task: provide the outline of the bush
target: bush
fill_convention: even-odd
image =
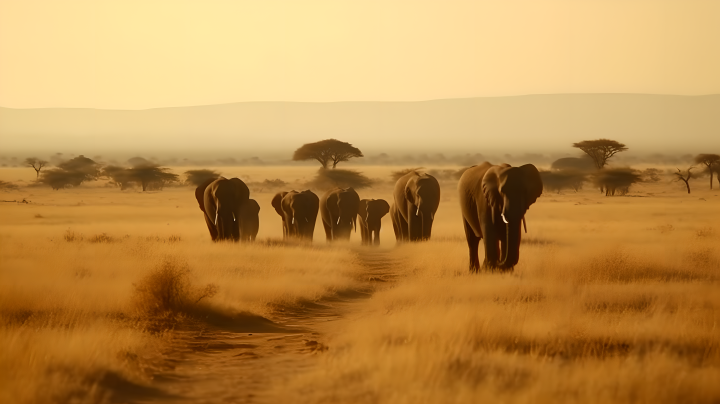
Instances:
[[[212,283],[199,288],[194,288],[190,281],[190,267],[184,263],[179,263],[170,259],[166,259],[138,282],[134,284],[134,305],[139,312],[148,316],[159,316],[187,312],[204,298],[212,298],[218,291],[218,286]]]
[[[185,264],[179,264],[170,260],[166,260],[144,277],[138,283],[134,284],[134,300],[136,308],[142,313],[149,315],[154,315],[163,314],[169,312],[178,312],[189,303],[189,294],[190,286],[188,278],[189,272],[189,267]]]
[[[416,172],[423,169],[425,167],[418,167],[414,168],[408,168],[396,171],[391,172],[390,177],[395,181],[396,181],[407,174],[411,172]]]
[[[607,196],[615,195],[616,191],[621,195],[627,194],[631,185],[641,181],[641,175],[639,171],[628,167],[621,167],[619,168],[604,168],[595,173],[593,177],[593,181],[595,185],[605,190]]]
[[[5,191],[9,191],[18,189],[18,186],[12,183],[0,180],[0,190]]]
[[[206,181],[210,179],[220,178],[220,173],[214,170],[204,169],[200,169],[198,170],[191,170],[184,172],[185,178],[186,176],[185,184],[193,186],[198,186],[202,184]]]
[[[572,189],[576,192],[582,188],[583,183],[587,177],[584,173],[579,171],[566,169],[567,170],[553,171],[541,171],[540,174],[543,184],[544,189],[551,192],[559,192],[564,189]]]
[[[359,189],[371,187],[373,183],[373,181],[358,171],[337,169],[323,169],[321,168],[315,178],[306,185],[312,188],[316,188],[324,190],[336,187],[346,188],[351,187],[355,189]]]

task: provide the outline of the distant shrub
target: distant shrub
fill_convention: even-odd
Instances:
[[[83,240],[83,236],[84,235],[75,233],[72,229],[67,229],[63,237],[65,241],[70,242],[81,241]]]
[[[403,169],[396,171],[391,172],[390,176],[392,179],[396,181],[407,174],[411,172],[417,172],[425,168],[423,167],[418,167],[414,168],[409,168]]]
[[[287,188],[288,183],[280,179],[276,179],[272,180],[268,179],[263,180],[265,181],[259,182],[248,182],[247,185],[250,189],[256,192],[271,191],[276,190],[283,189]]]
[[[18,186],[12,183],[0,180],[0,190],[5,191],[9,191],[18,189]]]
[[[185,178],[186,176],[185,183],[186,185],[197,186],[201,185],[206,181],[210,179],[220,178],[220,172],[214,170],[204,169],[199,169],[197,170],[191,170],[184,172]]]
[[[469,167],[465,167],[460,169],[431,169],[426,172],[431,175],[440,181],[455,181],[459,180],[462,175]]]
[[[43,171],[40,182],[50,186],[55,190],[77,186],[87,179],[86,174],[81,172],[69,171],[60,168]]]
[[[555,161],[551,164],[551,170],[569,170],[583,172],[587,172],[594,171],[596,168],[595,164],[590,157],[585,155],[581,157],[568,157],[559,159]]]
[[[321,168],[315,178],[307,184],[309,186],[313,188],[323,189],[329,189],[335,187],[345,188],[350,187],[357,189],[372,187],[373,181],[358,171],[337,169],[325,169]]]
[[[661,181],[662,170],[654,168],[649,168],[641,172],[641,180],[644,182],[657,182]]]
[[[620,195],[624,195],[628,193],[631,185],[641,181],[641,175],[639,171],[628,167],[622,167],[618,168],[604,168],[596,172],[593,176],[593,181],[595,185],[605,190],[606,196],[614,196],[616,192]]]
[[[102,234],[97,234],[89,238],[88,239],[89,242],[94,243],[111,243],[116,241],[116,239],[110,236],[105,233],[100,233]]]
[[[582,189],[583,183],[587,180],[587,175],[583,172],[575,170],[565,169],[564,170],[552,171],[541,171],[540,174],[543,184],[543,188],[547,191],[561,193],[559,192],[565,189],[571,189],[576,192]]]

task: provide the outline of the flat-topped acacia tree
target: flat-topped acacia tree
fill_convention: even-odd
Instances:
[[[587,154],[594,162],[597,169],[602,169],[610,158],[619,152],[628,150],[626,145],[610,139],[599,139],[595,140],[588,140],[572,144],[574,148],[578,148]]]
[[[720,155],[716,154],[698,154],[694,159],[695,164],[701,164],[705,166],[705,171],[709,173],[710,177],[710,189],[714,188],[713,187],[713,176],[715,172],[718,172],[719,182],[720,184]]]
[[[293,161],[316,160],[321,164],[323,168],[327,168],[328,164],[332,162],[332,168],[335,168],[339,162],[347,161],[351,158],[359,157],[363,157],[362,151],[348,143],[333,139],[327,139],[318,142],[305,144],[295,151],[293,157]]]

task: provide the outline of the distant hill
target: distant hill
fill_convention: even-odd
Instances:
[[[689,96],[623,94],[559,94],[438,100],[418,102],[339,102],[333,103],[247,102],[217,105],[137,110],[56,109],[18,109],[0,108],[0,140],[3,152],[27,151],[48,152],[66,151],[91,155],[111,151],[171,153],[176,152],[219,152],[252,155],[270,151],[288,153],[304,143],[332,137],[348,141],[368,152],[394,151],[423,152],[536,152],[568,150],[572,142],[603,137],[615,139],[626,143],[632,151],[681,153],[720,152],[720,95]]]

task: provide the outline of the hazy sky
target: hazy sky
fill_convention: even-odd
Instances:
[[[79,107],[135,109],[248,101],[298,101],[407,100],[548,93],[605,92],[699,95],[720,92],[720,0],[676,0],[494,0],[490,1],[312,0],[193,1],[173,0],[45,0],[0,0],[0,106],[18,108],[41,107]]]

